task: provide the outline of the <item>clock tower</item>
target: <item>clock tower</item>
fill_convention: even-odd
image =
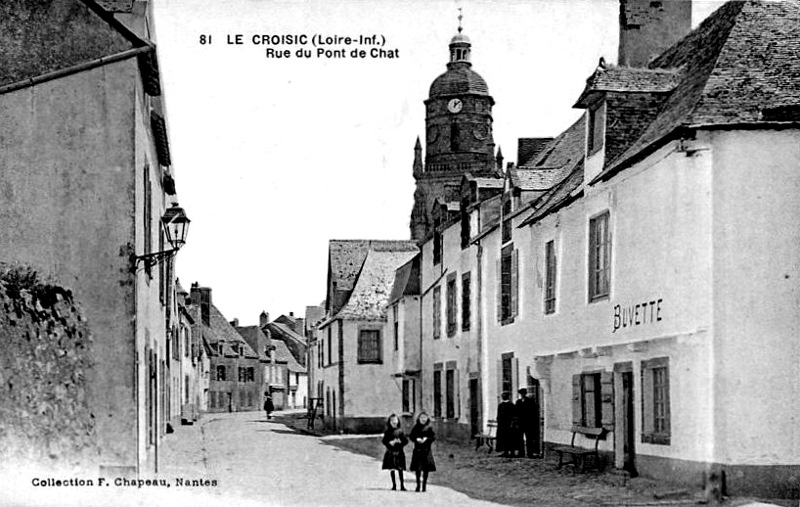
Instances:
[[[412,240],[423,241],[432,233],[433,222],[430,216],[431,208],[436,199],[440,198],[447,202],[457,202],[460,182],[464,174],[470,173],[474,176],[501,177],[494,154],[495,147],[492,134],[492,108],[494,101],[490,95],[485,80],[473,70],[470,57],[471,45],[469,38],[463,33],[459,22],[458,33],[450,40],[450,59],[446,71],[435,79],[430,87],[429,96],[425,102],[426,118],[425,153],[422,157],[422,147],[418,140],[415,149],[414,173],[416,188],[410,226]]]

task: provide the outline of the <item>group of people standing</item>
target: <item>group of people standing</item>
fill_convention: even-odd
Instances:
[[[404,433],[399,417],[395,414],[391,414],[387,420],[387,426],[382,438],[382,443],[386,447],[381,468],[390,471],[392,483],[392,490],[397,490],[397,486],[395,472],[399,476],[400,490],[406,492],[403,473],[406,469],[406,460],[403,448],[408,444],[409,440],[414,444],[410,469],[416,473],[416,492],[425,492],[429,473],[436,470],[432,449],[432,445],[435,439],[435,433],[432,427],[431,420],[427,413],[421,411],[408,437]]]
[[[534,398],[529,395],[525,387],[518,390],[519,398],[514,404],[510,400],[510,393],[502,392],[500,403],[497,410],[497,417],[496,450],[501,453],[501,457],[523,457],[534,458],[540,456],[539,441],[539,408]]]

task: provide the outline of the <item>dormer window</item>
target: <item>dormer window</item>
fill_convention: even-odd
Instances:
[[[588,117],[587,148],[587,156],[591,156],[602,148],[604,143],[605,127],[605,109],[603,100],[591,105],[587,112]]]

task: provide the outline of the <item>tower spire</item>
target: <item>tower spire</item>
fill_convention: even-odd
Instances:
[[[414,149],[415,153],[413,167],[413,174],[416,176],[421,175],[423,171],[422,156],[422,149],[420,139],[418,135]]]
[[[450,61],[447,68],[450,68],[454,65],[459,64],[471,66],[470,60],[471,44],[469,39],[466,35],[462,33],[463,29],[462,22],[463,17],[462,8],[459,7],[458,24],[457,33],[452,38],[449,46],[450,48]]]

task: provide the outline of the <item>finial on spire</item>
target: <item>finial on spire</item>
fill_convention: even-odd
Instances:
[[[463,29],[462,26],[462,21],[463,17],[462,8],[460,7],[458,8],[459,12],[458,19],[459,20],[458,33],[461,33]]]

